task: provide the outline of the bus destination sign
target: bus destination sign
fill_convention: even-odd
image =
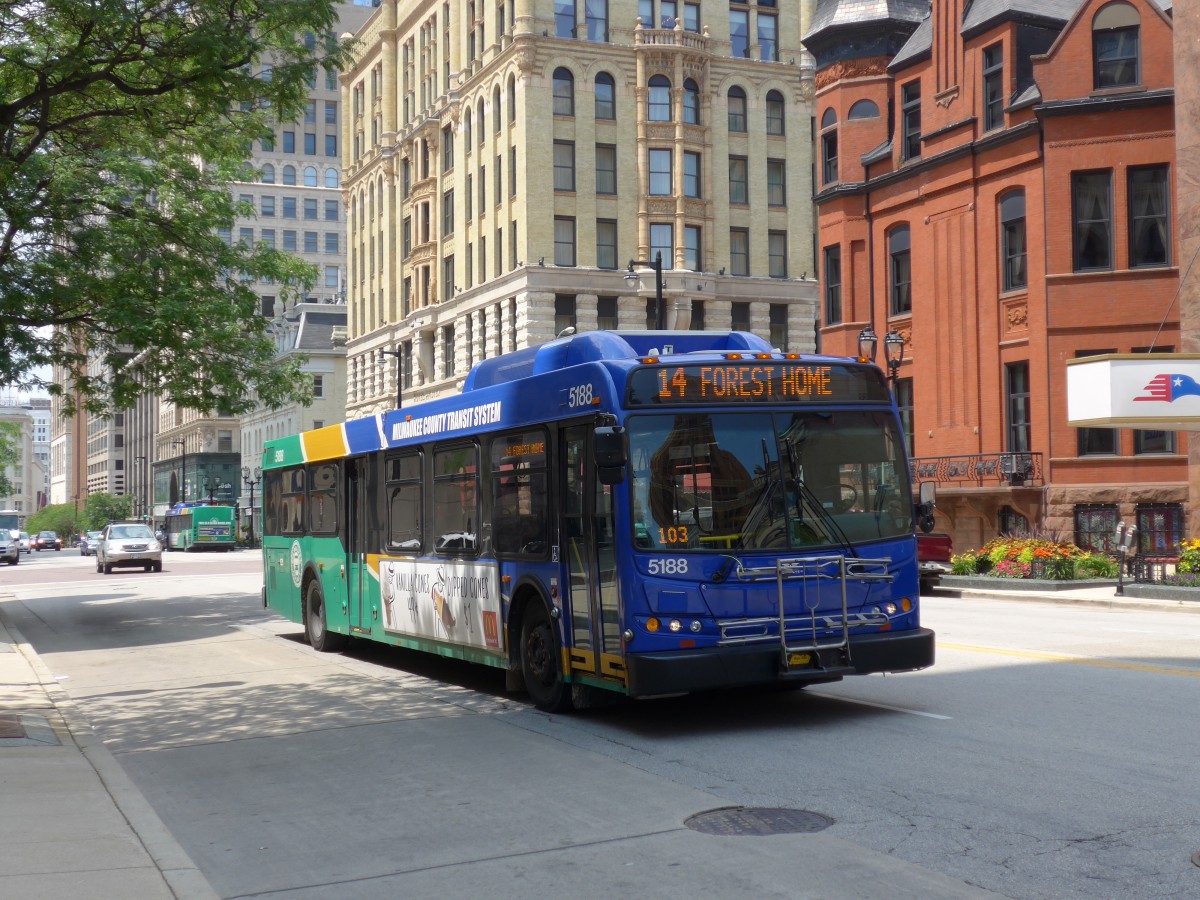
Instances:
[[[733,403],[794,403],[821,404],[869,402],[889,403],[890,396],[880,370],[868,366],[823,362],[755,361],[710,364],[702,363],[638,369],[631,373],[628,384],[628,406],[719,405]]]

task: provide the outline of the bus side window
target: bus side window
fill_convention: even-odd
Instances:
[[[269,471],[264,473],[263,488],[263,521],[262,526],[264,534],[276,535],[282,532],[280,519],[281,505],[282,475],[277,471]]]
[[[499,554],[534,556],[544,555],[548,545],[547,528],[549,507],[546,445],[548,437],[542,428],[502,435],[492,441],[490,450],[492,503],[492,536],[495,552]]]
[[[338,473],[336,464],[324,464],[311,468],[309,478],[310,492],[309,497],[310,531],[314,533],[333,534],[337,532],[338,525],[337,514],[337,491]]]
[[[453,555],[474,553],[478,547],[478,530],[480,522],[478,497],[479,485],[478,448],[473,445],[442,446],[434,451],[433,514],[434,552]]]

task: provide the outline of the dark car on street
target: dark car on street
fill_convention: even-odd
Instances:
[[[62,551],[62,541],[54,531],[40,531],[34,539],[34,549],[38,551],[47,550]]]

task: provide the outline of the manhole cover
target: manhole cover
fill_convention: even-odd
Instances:
[[[798,833],[814,833],[825,829],[833,824],[833,820],[821,814],[804,810],[785,808],[761,808],[729,807],[702,812],[688,818],[684,823],[687,828],[703,833],[716,835],[759,836]]]

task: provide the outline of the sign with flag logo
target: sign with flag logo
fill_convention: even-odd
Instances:
[[[1067,366],[1068,422],[1075,427],[1126,427],[1165,430],[1200,430],[1200,355],[1164,353],[1160,354],[1113,354],[1069,360]]]

